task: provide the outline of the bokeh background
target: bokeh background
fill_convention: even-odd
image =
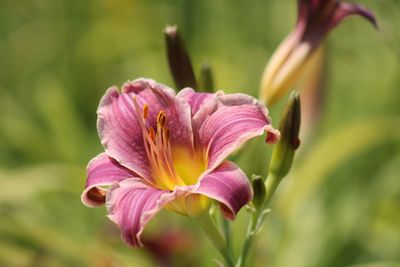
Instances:
[[[88,266],[92,267],[140,266],[216,266],[212,259],[218,258],[196,223],[179,215],[163,212],[149,225],[145,235],[146,249],[131,249],[122,244],[118,229],[105,216],[105,208],[89,209],[80,204],[80,196],[85,180],[85,168],[88,161],[102,150],[95,127],[97,105],[106,88],[139,77],[149,77],[173,87],[165,56],[163,30],[167,24],[179,24],[197,72],[205,61],[213,67],[217,87],[228,92],[244,92],[257,97],[260,79],[264,66],[276,47],[294,26],[296,12],[296,0],[213,1],[165,0],[88,0],[82,1],[60,0],[0,0],[0,267],[35,267]],[[350,266],[377,267],[400,266],[400,2],[396,0],[359,0],[376,14],[380,28],[378,32],[360,18],[349,18],[330,35],[325,45],[319,90],[322,96],[307,125],[293,171],[280,186],[271,205],[272,211],[258,240],[253,259],[253,266],[288,267],[331,267]],[[265,175],[271,150],[261,138],[251,142],[236,155],[237,162],[247,173]],[[233,226],[236,251],[241,242],[248,218],[244,209]],[[283,103],[270,109],[273,124],[277,126]]]

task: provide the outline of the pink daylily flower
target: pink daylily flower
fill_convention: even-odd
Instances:
[[[115,86],[108,89],[99,104],[97,125],[100,139],[105,151],[90,161],[87,168],[87,181],[82,197],[83,203],[91,208],[105,203],[109,213],[108,217],[120,227],[124,239],[130,246],[141,246],[140,237],[144,227],[162,208],[193,217],[209,209],[211,199],[220,203],[221,211],[226,218],[234,219],[237,212],[252,199],[252,189],[244,172],[232,162],[226,160],[227,156],[251,138],[262,135],[267,130],[267,142],[277,142],[280,133],[272,127],[266,109],[253,98],[245,94],[197,93],[188,87],[177,94],[171,89],[148,79],[139,79],[123,85],[121,93]],[[111,185],[108,190],[104,187]]]

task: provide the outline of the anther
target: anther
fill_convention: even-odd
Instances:
[[[165,137],[168,142],[170,134],[169,132],[169,128],[166,128],[165,131]]]
[[[151,126],[149,130],[149,135],[150,139],[154,141],[155,139],[155,132],[153,128]]]
[[[160,111],[158,114],[157,119],[157,123],[160,124],[161,127],[164,127],[166,123],[166,116],[164,111]]]
[[[143,118],[146,119],[147,119],[148,115],[148,112],[149,108],[148,104],[144,104],[143,109]]]

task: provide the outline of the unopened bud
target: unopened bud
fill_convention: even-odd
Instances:
[[[308,57],[312,50],[312,46],[307,43],[299,43],[297,36],[292,33],[281,43],[272,56],[264,71],[261,79],[260,92],[259,96],[261,101],[266,104],[266,106],[270,107],[276,104],[288,91],[298,79],[307,61]]]
[[[165,30],[165,38],[167,53],[168,61],[170,69],[172,75],[178,90],[186,87],[190,87],[197,90],[197,84],[190,58],[184,43],[179,33],[177,26],[168,26]]]
[[[296,92],[292,92],[287,103],[281,120],[279,129],[281,134],[280,141],[275,145],[270,163],[269,170],[270,174],[276,177],[282,178],[287,175],[291,167],[296,149],[300,146],[299,134],[301,113],[300,110],[300,95]]]
[[[200,84],[199,91],[206,92],[214,92],[214,81],[212,72],[211,68],[209,64],[203,64],[201,68],[200,79]]]
[[[266,195],[266,190],[265,186],[264,181],[261,177],[257,176],[252,179],[252,186],[254,194],[253,200],[252,201],[254,206],[257,210],[261,208],[263,205]]]

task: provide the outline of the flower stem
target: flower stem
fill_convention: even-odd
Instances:
[[[256,233],[256,228],[259,215],[259,211],[253,213],[249,224],[247,229],[246,236],[242,249],[240,256],[236,264],[236,267],[243,267],[245,263],[248,253],[253,241],[253,239]]]
[[[225,238],[226,244],[227,247],[229,251],[232,251],[232,235],[230,222],[226,219],[222,217],[222,224],[223,234]]]
[[[275,175],[270,174],[267,178],[265,183],[266,189],[266,195],[264,203],[262,207],[253,212],[250,222],[248,226],[246,234],[246,238],[244,242],[240,256],[236,264],[236,267],[241,267],[245,266],[247,256],[250,248],[259,229],[258,229],[262,224],[265,217],[264,209],[267,207],[281,179]]]
[[[215,223],[209,215],[210,214],[205,214],[205,215],[198,218],[199,223],[201,224],[205,232],[214,246],[224,258],[228,267],[234,267],[234,263],[230,250],[228,249],[226,241],[217,227]]]

